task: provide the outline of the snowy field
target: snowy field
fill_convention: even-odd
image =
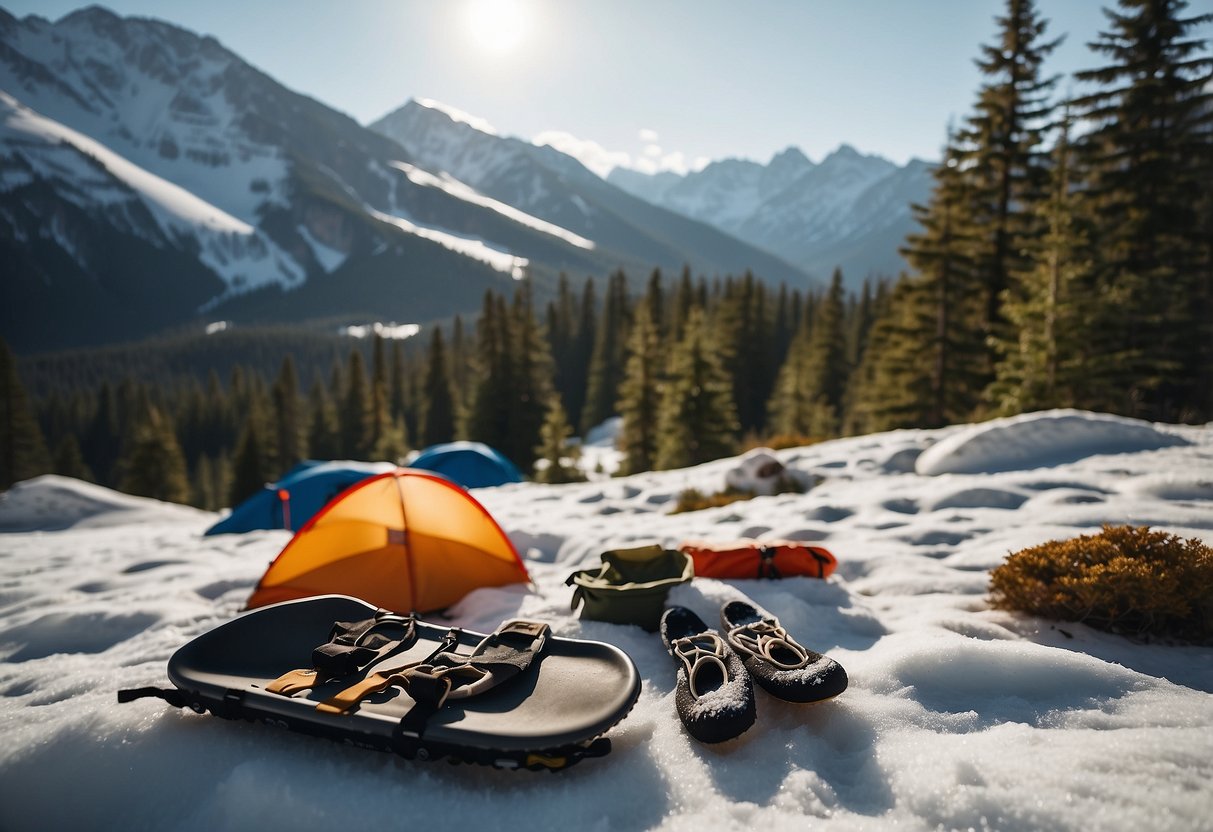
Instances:
[[[415,828],[578,830],[838,829],[1209,830],[1213,813],[1213,648],[1155,645],[988,608],[988,572],[1015,549],[1098,530],[1102,523],[1144,524],[1213,543],[1213,428],[1166,427],[1065,410],[973,426],[848,438],[777,454],[788,467],[819,482],[807,494],[766,497],[702,512],[668,515],[679,490],[717,491],[735,459],[687,469],[563,486],[525,484],[475,492],[523,552],[536,586],[476,591],[449,612],[453,624],[486,632],[510,615],[544,619],[561,635],[609,641],[632,655],[645,684],[637,708],[610,732],[613,752],[556,775],[419,763],[247,723],[232,723],[149,700],[116,705],[118,688],[167,684],[165,664],[176,647],[238,614],[261,572],[290,538],[284,531],[202,537],[216,515],[125,496],[63,478],[45,477],[16,486],[0,504],[0,829],[290,830]],[[834,701],[811,706],[788,705],[758,691],[758,722],[740,738],[718,746],[701,746],[686,735],[674,711],[674,666],[657,636],[633,627],[581,621],[569,612],[568,573],[597,563],[602,549],[654,541],[672,545],[690,537],[721,541],[744,537],[815,540],[835,553],[841,565],[830,580],[694,581],[671,594],[711,623],[728,600],[748,597],[778,615],[793,637],[844,664],[851,687]]]

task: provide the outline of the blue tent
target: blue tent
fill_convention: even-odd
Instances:
[[[207,530],[206,534],[241,533],[259,529],[288,529],[297,531],[332,498],[354,484],[374,475],[396,469],[391,463],[378,463],[347,461],[304,461],[288,471],[278,483],[270,484],[234,508],[231,513]]]
[[[408,467],[426,470],[438,473],[466,488],[493,486],[523,481],[523,477],[517,467],[495,449],[478,442],[459,441],[430,446],[408,463]]]

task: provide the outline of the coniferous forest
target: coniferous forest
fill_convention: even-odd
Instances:
[[[509,297],[489,291],[474,322],[455,318],[404,342],[222,334],[208,338],[213,361],[146,362],[161,344],[23,359],[0,344],[0,489],[39,473],[59,472],[138,494],[213,508],[235,504],[305,458],[402,459],[409,449],[461,437],[486,442],[541,479],[559,482],[577,475],[566,466],[567,440],[618,414],[624,473],[686,466],[735,453],[745,442],[784,445],[898,428],[929,427],[1055,407],[1081,408],[1159,421],[1200,423],[1213,419],[1213,55],[1192,30],[1213,17],[1192,15],[1183,0],[1121,0],[1090,47],[1093,68],[1068,79],[1049,74],[1049,55],[1059,41],[1030,0],[1012,0],[976,59],[984,79],[963,122],[949,128],[928,203],[914,206],[919,229],[905,240],[906,274],[867,279],[859,292],[847,292],[840,273],[813,291],[766,284],[753,275],[611,275],[604,280],[564,276],[543,294],[528,278]]]

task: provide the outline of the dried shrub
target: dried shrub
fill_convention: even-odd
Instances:
[[[730,488],[711,494],[705,494],[697,489],[691,488],[683,491],[679,494],[674,509],[669,513],[676,514],[724,506],[735,502],[753,499],[757,495],[749,490]],[[778,478],[774,494],[793,493],[802,493],[804,489],[792,476],[783,475]]]
[[[990,589],[994,606],[1058,620],[1082,622],[1103,630],[1141,637],[1150,636],[1213,644],[1213,550],[1198,539],[1185,540],[1174,535],[1142,527],[1105,525],[1099,534],[1049,542],[1011,554],[1003,564],[992,571]]]

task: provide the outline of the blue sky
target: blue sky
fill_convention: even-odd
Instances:
[[[949,119],[963,119],[973,102],[980,76],[972,63],[981,43],[992,42],[1002,0],[593,0],[290,0],[111,0],[107,5],[120,14],[157,17],[212,36],[289,87],[314,97],[367,123],[415,97],[434,99],[487,120],[499,133],[529,138],[544,134],[604,166],[613,161],[645,169],[703,164],[705,160],[736,156],[765,162],[777,151],[794,144],[816,161],[844,142],[898,162],[937,156]],[[1065,73],[1102,63],[1085,46],[1105,24],[1098,0],[1038,0],[1051,35],[1068,34],[1048,66],[1050,72]],[[68,0],[6,0],[4,8],[19,16],[34,13],[53,20],[85,4]],[[1203,11],[1209,0],[1199,0],[1188,12]],[[500,4],[514,7],[497,19]]]

